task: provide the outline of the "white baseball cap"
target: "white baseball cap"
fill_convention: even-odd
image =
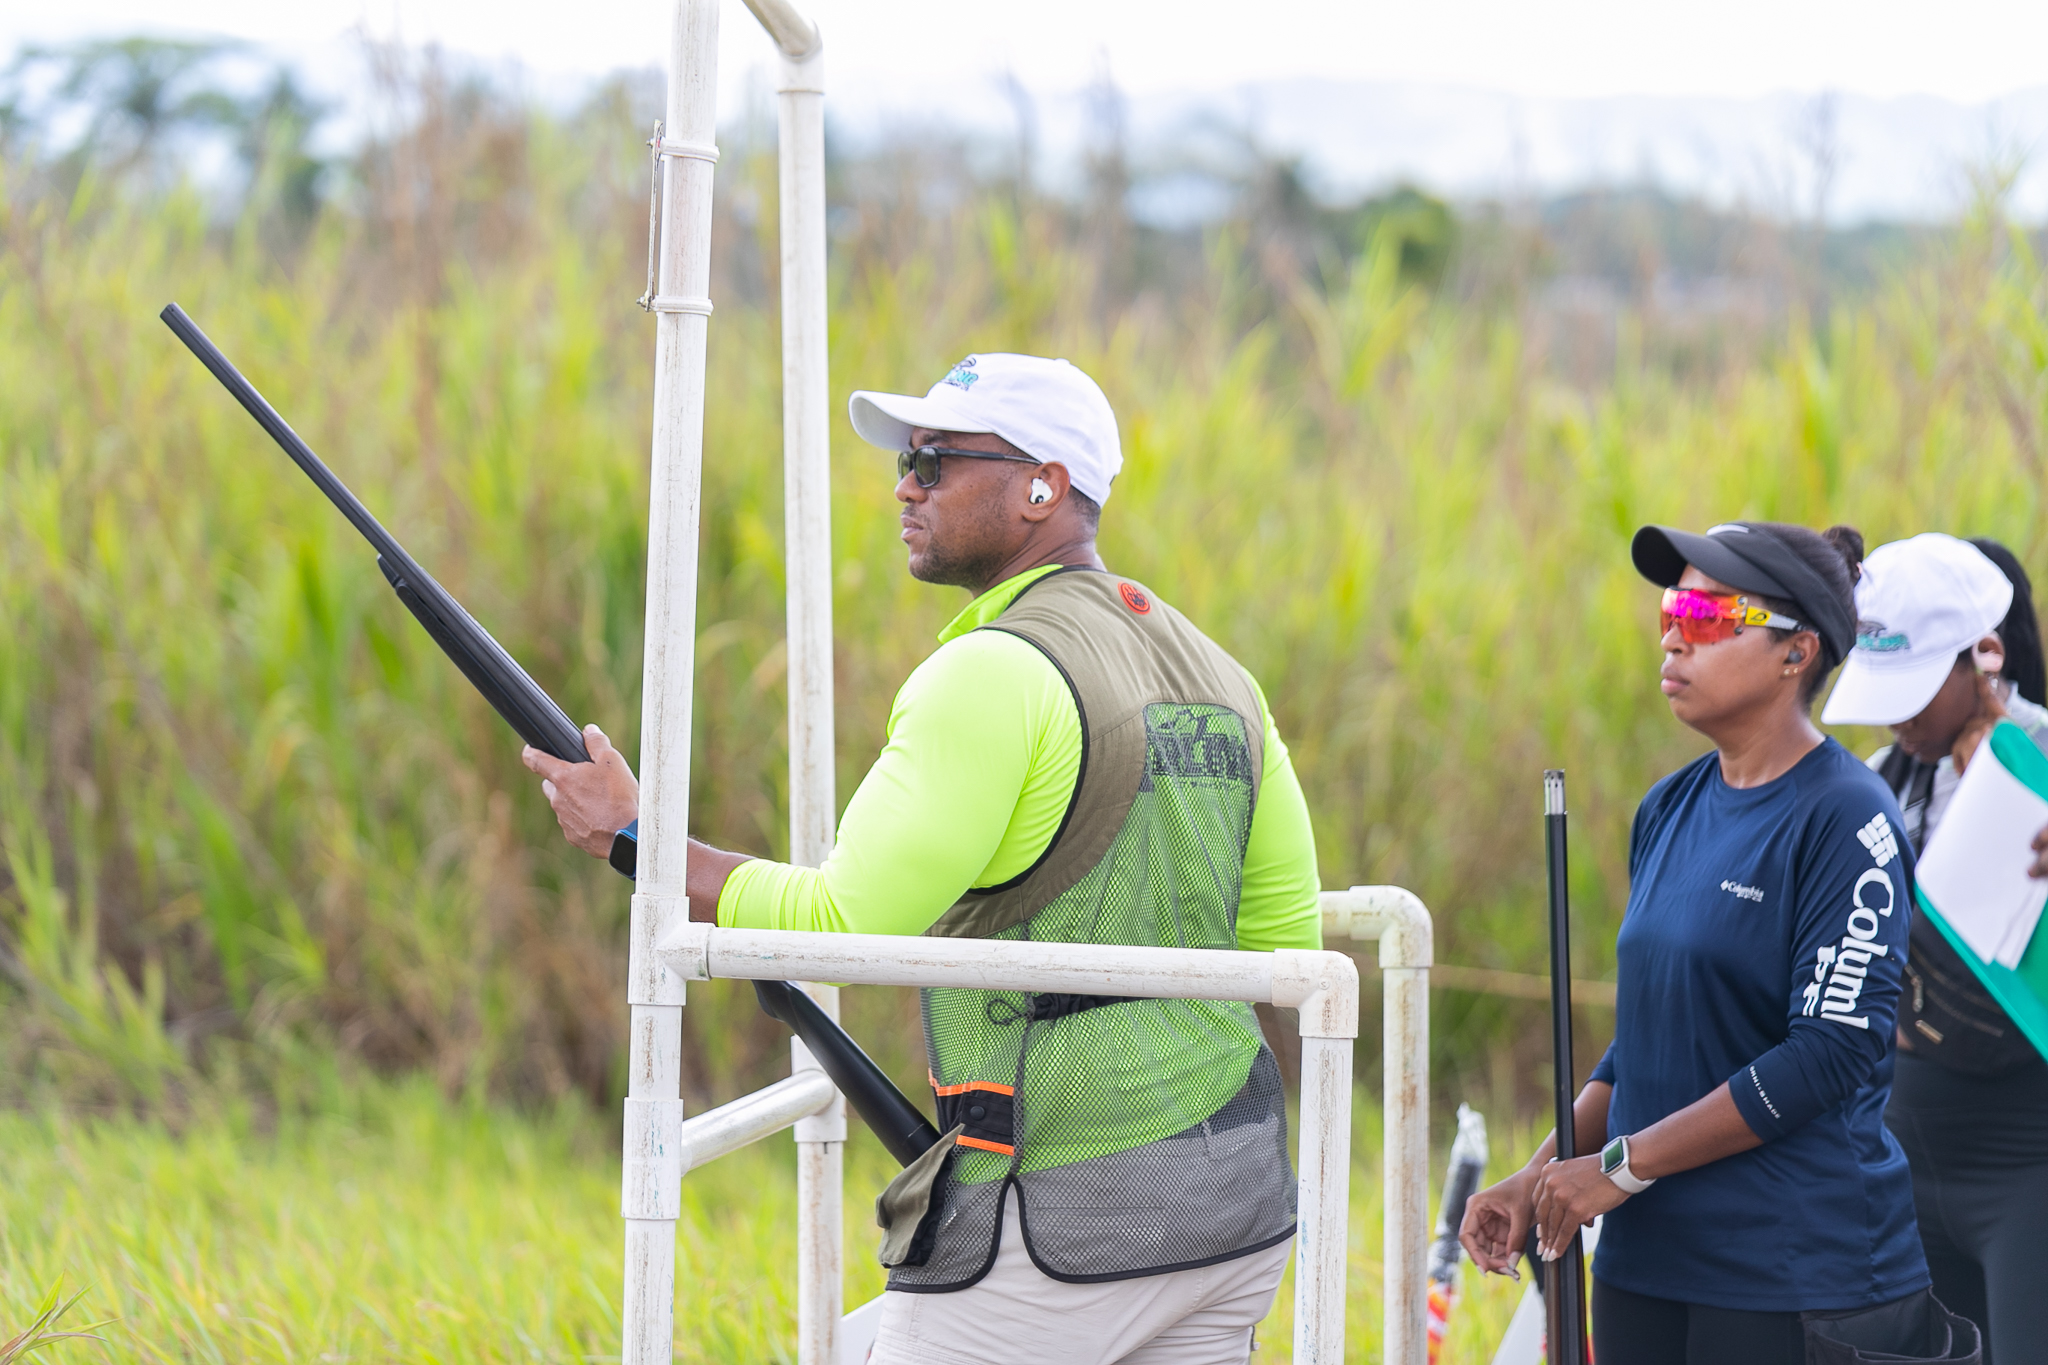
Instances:
[[[1106,503],[1122,462],[1117,420],[1103,391],[1086,373],[1068,361],[1021,354],[983,352],[962,358],[923,397],[867,391],[854,391],[849,402],[850,421],[858,434],[869,443],[894,452],[908,448],[912,428],[997,435],[1042,463],[1061,463],[1068,471],[1072,486],[1099,505]]]
[[[1925,533],[1878,547],[1866,557],[1855,592],[1858,618],[1856,643],[1822,712],[1823,724],[1897,725],[1915,716],[1932,701],[1961,653],[2001,625],[2013,600],[2014,587],[1992,560],[1966,541],[1942,533]]]

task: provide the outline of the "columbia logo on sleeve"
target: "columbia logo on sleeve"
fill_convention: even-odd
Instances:
[[[1883,812],[1878,813],[1855,833],[1877,865],[1859,874],[1850,891],[1850,907],[1839,944],[1820,946],[1812,972],[1813,979],[1801,989],[1804,1000],[1802,1013],[1860,1029],[1869,1029],[1869,1016],[1856,1013],[1871,959],[1888,956],[1890,945],[1877,942],[1881,917],[1890,918],[1897,894],[1891,876],[1882,870],[1899,855],[1895,836]]]
[[[1857,831],[1857,838],[1871,854],[1879,868],[1885,867],[1898,855],[1898,846],[1892,830],[1884,813],[1880,811],[1864,826]]]

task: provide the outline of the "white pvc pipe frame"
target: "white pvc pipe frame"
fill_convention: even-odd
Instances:
[[[631,1365],[665,1365],[672,1357],[675,1224],[680,1208],[679,1182],[646,1182],[635,1175],[650,1154],[665,1163],[683,1156],[680,1026],[685,987],[656,957],[655,946],[688,920],[685,873],[706,351],[710,315],[709,260],[715,143],[718,0],[676,0],[660,161],[662,194],[651,305],[657,327],[643,686],[641,826],[629,940],[630,1057],[625,1120],[623,1360]],[[829,435],[822,43],[816,29],[785,0],[746,0],[780,51],[779,110],[791,836],[792,861],[817,866],[830,850],[834,811],[828,447]],[[692,1124],[694,1160],[708,1160],[732,1134],[796,1124],[799,1149],[799,1365],[833,1365],[843,1293],[840,1260],[844,1105],[797,1041],[791,1081],[718,1111],[723,1125]],[[809,986],[824,1010],[838,1016],[836,987]]]
[[[841,1308],[843,1101],[797,1041],[790,1079],[685,1122],[680,1095],[680,1016],[688,980],[720,976],[1262,1000],[1302,1010],[1303,1093],[1295,1361],[1342,1361],[1351,1067],[1357,1008],[1357,971],[1341,954],[1265,954],[789,934],[759,934],[690,924],[684,885],[709,276],[718,0],[676,0],[662,159],[663,190],[654,298],[657,334],[643,696],[641,826],[629,941],[628,997],[632,1018],[622,1191],[625,1243],[623,1362],[668,1365],[673,1340],[674,1236],[684,1171],[794,1124],[799,1150],[798,1365],[834,1365]],[[822,39],[787,0],[744,0],[778,46],[792,861],[815,866],[830,852],[834,811]],[[1425,1357],[1428,913],[1410,892],[1382,887],[1324,894],[1325,932],[1380,939],[1386,982],[1386,1266],[1386,1319],[1386,1362],[1421,1365]],[[837,987],[806,987],[836,1018]]]

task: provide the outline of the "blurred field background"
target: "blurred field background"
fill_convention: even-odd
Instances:
[[[22,58],[72,75],[75,136],[0,98],[0,1340],[27,1322],[53,1282],[90,1289],[70,1322],[120,1314],[107,1342],[53,1345],[50,1359],[599,1359],[616,1348],[616,1105],[623,1067],[623,883],[562,844],[508,732],[402,612],[361,543],[155,319],[179,300],[375,511],[575,715],[636,751],[652,325],[642,313],[647,137],[659,87],[622,77],[570,112],[544,110],[416,52],[373,51],[385,117],[346,158],[309,151],[320,112],[282,75],[258,100],[204,99],[207,50],[136,42]],[[919,388],[974,349],[1065,354],[1101,379],[1122,420],[1128,464],[1104,523],[1104,555],[1199,620],[1263,681],[1310,798],[1326,886],[1392,881],[1420,892],[1438,921],[1432,1086],[1442,1112],[1468,1099],[1494,1119],[1496,1169],[1521,1155],[1544,1099],[1543,950],[1539,769],[1569,770],[1580,975],[1609,980],[1633,805],[1651,780],[1700,751],[1657,694],[1653,594],[1626,562],[1634,527],[1750,516],[1859,525],[1872,543],[1930,528],[2001,537],[2042,574],[2048,295],[2035,236],[2001,211],[2012,167],[1978,167],[1975,206],[1942,229],[1837,231],[1629,192],[1453,208],[1412,190],[1333,207],[1308,194],[1300,167],[1242,148],[1230,212],[1195,229],[1150,227],[1127,212],[1134,173],[1107,115],[1078,197],[1036,187],[1027,156],[925,138],[835,158],[833,387]],[[779,397],[772,116],[764,109],[721,135],[692,810],[703,838],[773,856],[785,847]],[[902,572],[887,459],[838,426],[833,450],[841,801],[871,761],[894,689],[961,601]],[[774,1143],[692,1177],[683,1359],[778,1359],[788,1339],[789,1154]],[[745,990],[714,982],[686,1010],[686,1098],[713,1104],[780,1073],[787,1050]],[[1360,1110],[1355,1351],[1373,1359],[1377,1119]],[[907,1084],[920,1074],[908,996],[852,991],[848,1019]],[[860,1146],[849,1183],[850,1303],[877,1287],[863,1224],[882,1158]],[[1479,1359],[1518,1290],[1477,1290],[1453,1358]],[[175,153],[203,133],[233,172],[202,183]],[[1581,1016],[1582,1074],[1612,1021],[1594,1004]],[[1371,1033],[1359,1051],[1363,1105],[1379,1079]]]

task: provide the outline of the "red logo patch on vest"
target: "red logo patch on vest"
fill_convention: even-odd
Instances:
[[[1130,610],[1139,615],[1148,614],[1153,607],[1148,596],[1133,584],[1126,582],[1119,584],[1119,592],[1125,604]]]

